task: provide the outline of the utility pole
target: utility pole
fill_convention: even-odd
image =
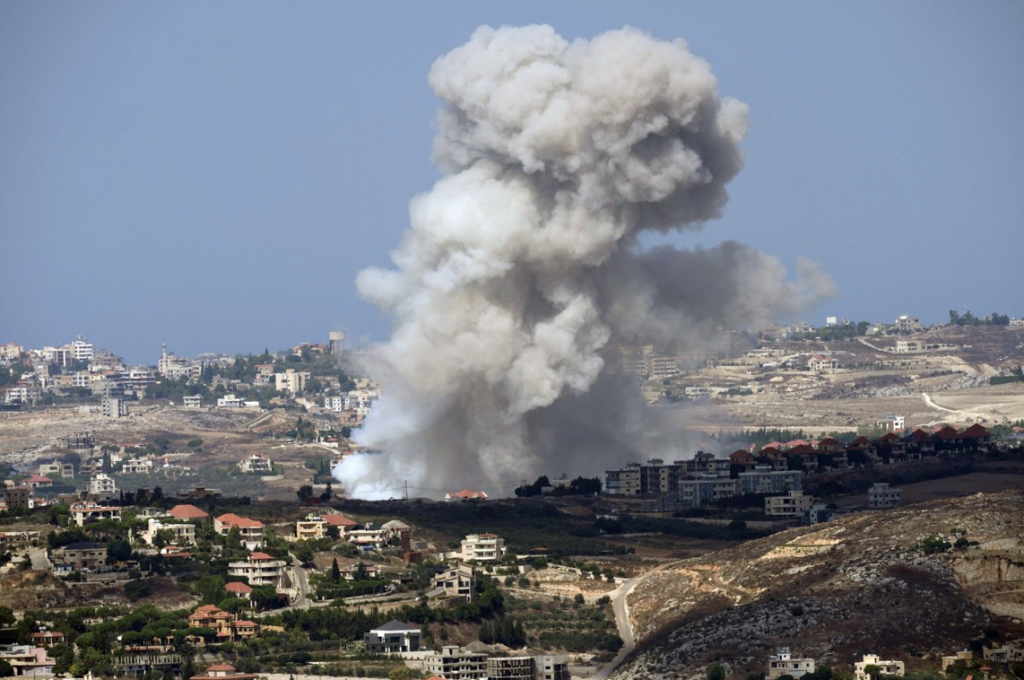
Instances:
[[[407,480],[404,480],[404,498],[407,502],[408,498],[408,484]]]

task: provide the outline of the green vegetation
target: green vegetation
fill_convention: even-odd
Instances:
[[[567,485],[553,486],[547,476],[540,476],[533,484],[521,486],[515,489],[516,496],[523,497],[538,496],[542,494],[545,487],[552,487],[550,495],[555,496],[596,495],[600,493],[602,489],[600,478],[585,478],[581,476],[574,479]]]

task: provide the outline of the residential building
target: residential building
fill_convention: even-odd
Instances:
[[[810,525],[832,521],[836,518],[837,514],[836,510],[828,508],[827,504],[821,503],[813,503],[805,514],[804,523]]]
[[[273,461],[269,458],[258,453],[254,453],[238,462],[238,466],[239,470],[244,473],[264,474],[274,472]]]
[[[645,358],[645,365],[647,377],[652,380],[669,378],[679,374],[679,367],[676,358],[658,355],[651,355]]]
[[[739,493],[744,494],[776,494],[802,488],[802,473],[798,470],[774,470],[772,466],[759,464],[751,471],[738,473]]]
[[[422,634],[420,628],[396,620],[392,620],[370,631],[364,635],[366,650],[370,653],[392,654],[404,652],[420,651]]]
[[[259,624],[251,621],[240,619],[235,615],[225,611],[214,605],[204,605],[199,607],[190,615],[188,620],[190,628],[208,628],[214,630],[214,639],[218,642],[223,642],[249,639],[258,636]],[[201,638],[191,637],[193,642],[205,642]],[[215,666],[211,666],[208,671],[214,670]]]
[[[107,557],[107,549],[104,544],[90,541],[72,543],[52,551],[51,560],[55,571],[60,572],[83,571],[83,572],[98,571],[106,565]]]
[[[606,470],[605,493],[609,495],[616,495],[633,496],[640,495],[641,491],[641,465],[638,463],[629,463],[626,467],[619,470]]]
[[[941,659],[941,668],[944,673],[951,666],[959,661],[963,661],[968,667],[974,659],[974,653],[969,648],[950,655],[944,655]],[[987,655],[985,658],[988,659]]]
[[[218,398],[217,403],[217,408],[260,408],[258,401],[247,401],[239,397],[232,393],[233,394],[228,394],[223,397]]]
[[[810,658],[794,658],[791,654],[789,648],[781,648],[776,655],[769,657],[767,680],[776,680],[784,676],[788,675],[794,678],[798,678],[815,671],[815,660]]]
[[[173,536],[164,542],[167,544],[186,545],[194,545],[196,541],[196,526],[189,522],[172,522],[156,518],[149,518],[147,528],[139,535],[148,545],[156,545],[158,532],[169,532]]]
[[[568,668],[567,657],[563,654],[548,654],[534,657],[535,663],[535,677],[539,680],[570,680],[571,676]]]
[[[0,345],[0,357],[9,361],[18,359],[24,351],[24,347],[8,341],[5,345]]]
[[[142,459],[130,459],[123,462],[121,470],[122,474],[148,474],[153,471],[154,462],[152,458],[144,458]]]
[[[363,529],[356,529],[347,531],[345,537],[348,541],[365,552],[378,551],[384,548],[387,544],[390,537],[390,534],[382,529],[371,524],[367,524]]]
[[[225,591],[231,595],[244,599],[249,599],[253,590],[252,587],[243,582],[230,582],[225,584]]]
[[[679,480],[679,500],[682,505],[689,507],[703,507],[712,505],[721,500],[737,496],[738,485],[737,480],[731,479],[727,477],[723,478],[711,473],[701,473],[693,478]]]
[[[882,660],[877,655],[871,654],[865,654],[860,662],[854,662],[855,680],[872,680],[874,676],[866,672],[866,668],[870,666],[876,666],[880,669],[877,674],[888,676],[903,676],[905,672],[904,662],[896,660]]]
[[[255,680],[262,676],[259,674],[252,674],[238,673],[235,667],[229,664],[215,664],[208,667],[204,675],[192,675],[189,680]]]
[[[499,561],[505,556],[505,540],[494,534],[483,533],[467,535],[461,544],[461,559],[468,561],[473,560],[480,562],[491,561]]]
[[[296,521],[295,535],[297,540],[317,540],[328,536],[328,524],[319,514],[311,514],[302,519]]]
[[[0,487],[0,505],[7,510],[11,510],[19,508],[29,510],[29,501],[31,494],[31,490],[26,486],[16,486],[14,487]]]
[[[886,429],[889,432],[893,432],[905,429],[905,416],[894,414],[887,414],[875,424],[877,427]]]
[[[777,496],[766,496],[765,501],[765,514],[775,517],[800,518],[814,506],[814,498],[804,494],[802,490],[790,490],[785,495]]]
[[[815,372],[835,372],[838,368],[838,359],[833,356],[813,355],[808,362],[808,369]]]
[[[899,332],[912,332],[922,330],[923,328],[918,318],[911,317],[906,314],[902,314],[895,320],[894,325],[895,329]]]
[[[128,415],[129,409],[124,400],[118,397],[104,396],[101,401],[101,413],[104,417],[113,418],[120,418]]]
[[[471,600],[476,586],[475,570],[472,566],[465,564],[446,567],[434,577],[432,582],[434,589],[443,591],[444,595],[465,597],[467,600]]]
[[[228,566],[228,575],[234,577],[247,578],[250,586],[262,586],[269,585],[279,590],[282,586],[286,564],[283,560],[276,560],[271,555],[261,552],[252,552],[246,560],[230,562]]]
[[[693,477],[700,475],[711,475],[719,477],[729,477],[731,474],[731,463],[729,459],[717,459],[714,454],[708,452],[698,451],[692,459],[684,461],[678,461],[674,464],[682,468],[681,472],[687,476]]]
[[[175,507],[168,511],[168,515],[173,518],[179,520],[201,520],[208,517],[208,513],[193,505],[189,504],[176,505]]]
[[[923,343],[916,340],[896,340],[895,351],[897,353],[912,353],[921,351],[923,348]]]
[[[442,677],[446,680],[472,680],[483,679],[487,677],[487,667],[488,655],[484,653],[463,649],[456,645],[444,645],[439,653],[435,651],[424,658],[424,668],[427,673]]]
[[[202,408],[202,396],[197,394],[198,395],[187,395],[183,396],[183,406],[187,408]]]
[[[111,519],[116,521],[120,521],[122,508],[114,506],[105,506],[89,501],[84,501],[70,505],[70,514],[76,525],[81,527],[88,523],[105,519]]]
[[[1021,640],[1005,642],[1001,645],[989,648],[983,648],[983,657],[985,661],[990,661],[998,663],[1015,663],[1024,662],[1024,639]]]
[[[299,371],[290,368],[282,373],[278,373],[274,374],[275,384],[275,389],[279,391],[284,391],[293,394],[297,394],[305,390],[306,383],[310,377],[310,373]]]
[[[534,680],[534,659],[530,656],[494,656],[487,659],[487,680]]]
[[[40,647],[49,648],[61,643],[65,642],[65,634],[59,631],[45,630],[41,630],[31,635],[32,644]]]
[[[54,462],[40,464],[39,469],[39,474],[53,478],[58,477],[66,479],[73,479],[75,476],[75,467],[73,463],[66,463],[59,461],[52,461]]]
[[[237,527],[240,533],[241,540],[247,549],[251,551],[263,546],[264,526],[260,521],[239,516],[233,513],[227,513],[214,519],[214,531],[221,535],[227,535],[232,529]]]
[[[50,658],[45,648],[28,645],[11,644],[0,646],[0,660],[6,661],[12,667],[13,675],[19,677],[38,678],[52,678],[55,660]]]
[[[892,508],[900,505],[901,501],[901,489],[889,487],[889,483],[879,482],[874,484],[868,491],[868,507],[876,509]]]
[[[103,473],[97,473],[90,478],[89,485],[89,494],[95,496],[106,499],[114,498],[118,492],[115,481],[109,476]]]
[[[22,481],[22,484],[32,489],[48,488],[53,486],[53,480],[47,477],[39,475],[31,475]]]

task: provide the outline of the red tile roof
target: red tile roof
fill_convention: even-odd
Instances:
[[[799,455],[812,455],[818,453],[812,446],[805,444],[794,446],[794,447],[787,451],[788,454]]]
[[[982,426],[976,423],[965,430],[962,434],[962,436],[969,437],[987,437],[992,435]]]
[[[244,583],[240,582],[231,582],[224,585],[227,592],[238,593],[251,593],[253,589],[248,585]]]
[[[346,527],[351,527],[358,526],[357,522],[341,515],[333,514],[323,514],[321,516],[323,520],[331,526]]]
[[[176,519],[183,520],[202,519],[208,517],[208,513],[193,505],[189,504],[178,505],[171,509],[168,514]]]
[[[256,551],[258,552],[252,552],[249,557],[250,561],[262,561],[275,559],[272,556],[266,553]]]
[[[229,527],[237,526],[240,528],[261,528],[264,526],[261,521],[239,516],[233,513],[227,513],[216,518],[217,521]]]

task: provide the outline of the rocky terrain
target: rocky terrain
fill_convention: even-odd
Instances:
[[[994,624],[1017,630],[1024,613],[1024,549],[1020,539],[1024,509],[1024,490],[931,502],[878,513],[851,515],[829,524],[795,529],[687,561],[654,573],[640,583],[629,597],[630,618],[638,641],[637,653],[616,674],[623,678],[685,678],[697,676],[713,661],[722,661],[732,678],[762,672],[768,656],[778,647],[790,646],[794,653],[849,671],[855,656],[868,652],[906,660],[909,670],[980,637],[984,627]],[[960,538],[979,545],[925,554],[921,542],[934,535],[953,545]]]

